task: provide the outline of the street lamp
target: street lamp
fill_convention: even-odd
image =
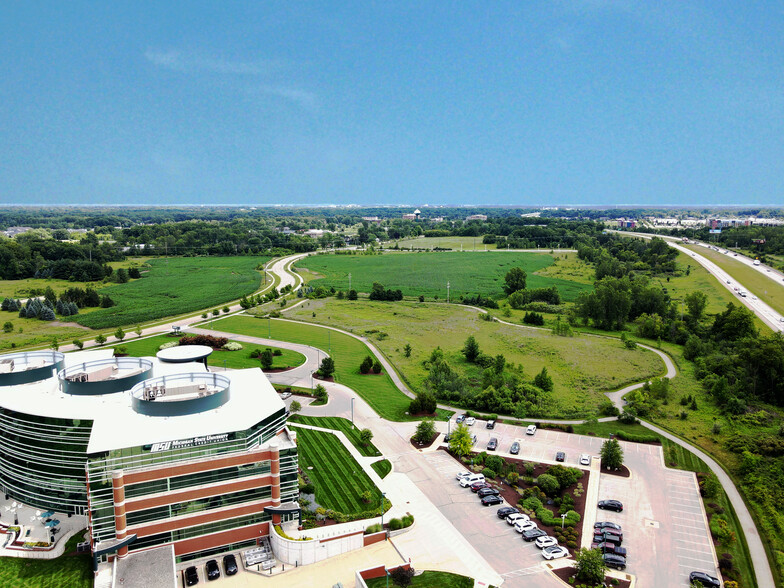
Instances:
[[[562,521],[562,530],[564,527],[565,522],[566,514],[563,514],[561,515]]]
[[[384,515],[385,497],[387,493],[383,492],[381,494],[382,498],[381,509],[381,521],[382,531],[384,531],[384,525],[383,521]],[[386,539],[386,531],[385,533],[385,541]]]
[[[351,420],[352,426],[354,423],[354,405],[355,397],[352,397],[351,400]]]

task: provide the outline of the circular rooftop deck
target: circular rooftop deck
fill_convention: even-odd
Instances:
[[[228,402],[230,395],[230,381],[226,376],[209,372],[205,373],[188,373],[162,376],[146,380],[135,385],[131,391],[132,407],[136,412],[150,416],[179,416],[199,413],[217,408]]]
[[[161,350],[157,352],[156,356],[161,362],[170,363],[206,362],[206,358],[214,351],[210,346],[196,345],[180,345]]]
[[[55,370],[61,369],[64,364],[64,355],[56,351],[27,351],[0,355],[0,386],[11,386],[35,382],[47,379],[53,376]]]
[[[136,383],[146,379],[151,375],[153,366],[152,361],[142,358],[123,357],[85,362],[69,366],[58,373],[61,389],[66,393],[74,395],[98,395],[115,393],[127,390]]]

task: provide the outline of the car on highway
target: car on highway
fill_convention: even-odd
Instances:
[[[195,566],[191,566],[186,568],[183,573],[185,586],[193,586],[199,584],[199,579],[197,569]]]
[[[546,535],[546,531],[537,528],[527,530],[522,533],[522,539],[527,542],[531,542],[540,537]]]
[[[564,462],[565,460],[565,452],[560,451],[556,453],[555,460],[558,462]]]
[[[501,519],[506,519],[507,516],[514,514],[519,514],[519,510],[514,507],[507,506],[501,508],[497,510],[497,517]]]
[[[520,448],[520,443],[516,441],[513,443],[510,448],[510,454],[516,455],[519,454]]]
[[[614,554],[610,553],[606,553],[602,555],[606,566],[620,570],[624,570],[626,566],[626,560],[624,557]]]
[[[538,528],[537,524],[532,521],[528,520],[517,520],[513,526],[518,533],[522,533],[529,530]]]
[[[514,525],[517,521],[522,520],[527,521],[531,520],[529,516],[521,513],[513,513],[506,516],[506,522],[510,525]]]
[[[493,419],[491,419],[487,421],[486,425],[486,429],[494,429],[495,427],[496,421]]]
[[[226,576],[231,576],[237,574],[238,568],[236,560],[235,555],[229,554],[223,557],[223,564]]]
[[[612,529],[618,531],[622,531],[622,526],[616,523],[604,521],[601,521],[594,523],[594,529],[597,530]]]
[[[726,280],[726,283],[729,284],[732,282],[730,280]]]
[[[600,500],[597,505],[599,509],[612,510],[618,512],[623,512],[623,505],[620,501],[612,499],[608,500]]]
[[[692,584],[696,583],[700,584],[705,587],[720,587],[721,583],[717,578],[706,573],[698,571],[692,571],[689,576],[689,580]]]
[[[217,580],[221,575],[220,568],[216,560],[213,559],[206,562],[205,569],[206,567],[206,574],[208,581]]]
[[[587,454],[581,454],[580,459],[579,461],[580,465],[590,466],[591,460],[591,456]]]
[[[526,434],[529,435],[533,435],[535,434],[537,429],[536,425],[529,425],[526,430]]]
[[[541,549],[553,546],[558,544],[557,538],[548,536],[544,536],[536,539],[535,544],[537,548]]]
[[[490,494],[492,495],[483,496],[480,501],[483,506],[488,506],[495,505],[503,503],[503,499],[499,496],[495,494]]]
[[[550,560],[565,557],[569,555],[569,551],[564,547],[555,545],[546,548],[542,550],[542,555],[546,560]]]
[[[486,487],[479,489],[477,492],[477,496],[481,498],[485,496],[492,495],[498,495],[500,494],[499,490],[496,489],[491,487]]]
[[[605,553],[611,553],[625,557],[627,556],[627,549],[616,544],[608,542],[592,542],[591,547],[593,549],[597,549]]]
[[[468,426],[473,426],[475,423],[475,418],[469,416],[464,419],[464,424]]]
[[[498,443],[498,442],[497,438],[493,437],[489,439],[489,441],[486,449],[489,451],[493,451],[497,449]]]

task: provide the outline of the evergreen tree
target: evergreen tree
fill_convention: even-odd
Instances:
[[[55,320],[56,316],[53,310],[47,306],[42,308],[38,317],[41,320],[48,321]]]
[[[603,443],[600,453],[603,467],[610,469],[619,469],[623,464],[623,451],[617,439],[609,439]]]
[[[361,363],[359,368],[361,374],[368,374],[371,370],[373,366],[373,360],[368,354]]]
[[[73,302],[69,302],[68,304],[69,310],[69,316],[75,315],[78,314],[79,310],[77,304]]]
[[[69,313],[67,307],[63,304],[62,299],[58,299],[55,305],[55,307],[56,313],[62,316],[67,316]]]
[[[467,361],[471,363],[474,363],[480,354],[479,346],[474,337],[475,336],[469,336],[462,351]]]
[[[533,384],[545,391],[550,392],[553,388],[553,384],[552,380],[549,376],[546,367],[543,367],[542,371],[535,377]]]

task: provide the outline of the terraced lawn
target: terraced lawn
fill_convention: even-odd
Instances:
[[[372,463],[371,466],[374,470],[382,479],[386,477],[390,472],[392,467],[390,462],[386,458]]]
[[[472,588],[474,585],[474,580],[468,577],[447,572],[433,571],[426,571],[419,575],[414,577],[409,588]],[[383,576],[366,581],[368,588],[387,588],[386,580]],[[390,579],[389,586],[394,586]]]
[[[323,507],[348,514],[352,514],[381,508],[381,492],[375,485],[334,434],[298,427],[296,428],[300,467],[305,471],[315,486],[316,501]],[[364,502],[360,496],[366,491],[370,491],[372,501]]]
[[[343,432],[360,453],[364,456],[378,456],[382,453],[371,443],[364,445],[360,438],[360,430],[347,419],[339,417],[317,417],[301,415],[294,415],[288,420],[306,425],[331,429]]]
[[[64,555],[51,560],[4,557],[0,558],[0,586],[7,588],[92,588],[93,582],[91,556],[83,554],[76,555],[76,544],[82,541],[82,533],[78,533],[66,543]]]

